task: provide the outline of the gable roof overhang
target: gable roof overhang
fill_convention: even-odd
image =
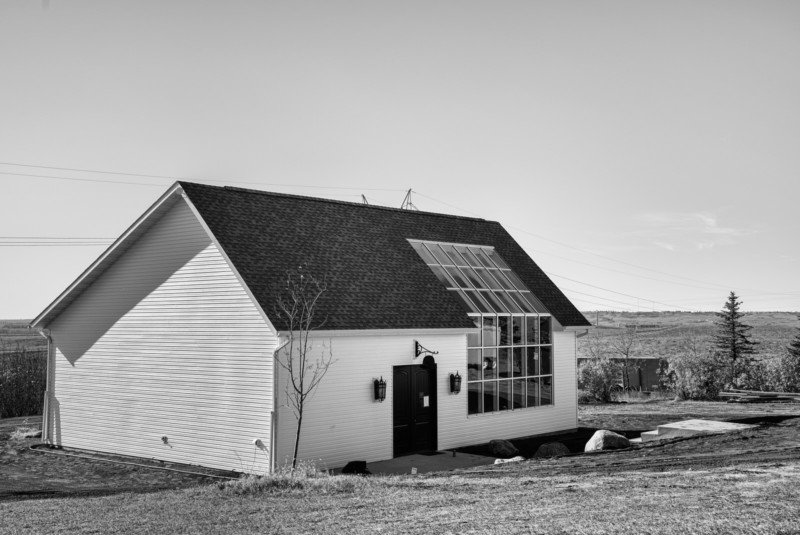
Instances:
[[[52,302],[35,318],[29,323],[28,328],[42,331],[77,299],[83,291],[99,278],[112,264],[129,250],[137,240],[159,221],[177,202],[186,202],[188,206],[210,239],[216,246],[271,331],[277,335],[276,329],[228,256],[187,196],[180,182],[175,182],[86,269]]]

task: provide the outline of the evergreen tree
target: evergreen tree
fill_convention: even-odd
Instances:
[[[752,327],[741,322],[744,314],[739,311],[741,303],[735,293],[731,291],[722,311],[717,313],[716,332],[714,336],[714,344],[721,358],[728,362],[730,367],[729,383],[736,387],[738,383],[738,370],[746,370],[752,360],[749,356],[755,353],[756,342],[751,341],[748,334]]]
[[[787,348],[787,353],[782,356],[780,363],[780,377],[783,390],[789,392],[800,392],[800,328],[798,328],[798,332],[795,337]],[[800,314],[797,318],[800,319]]]

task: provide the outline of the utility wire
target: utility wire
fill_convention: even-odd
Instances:
[[[729,290],[732,286],[704,281],[673,274],[620,260],[554,240],[512,225],[507,227],[529,235],[550,242],[587,254],[640,269],[676,278]],[[560,256],[555,254],[537,250],[537,254],[541,253],[562,259],[598,268],[665,283],[680,285],[693,288],[708,289],[712,288],[696,286],[678,282],[644,276],[639,274],[609,268]],[[470,211],[421,193],[415,189],[414,193],[430,200],[471,215],[480,215]],[[773,292],[744,288],[744,290],[756,292],[763,295],[783,295],[798,296],[800,292]]]

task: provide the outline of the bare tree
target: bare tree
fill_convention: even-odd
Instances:
[[[623,388],[626,389],[630,386],[630,381],[628,376],[631,363],[638,369],[639,365],[638,359],[633,359],[633,355],[638,351],[640,343],[639,336],[636,328],[622,328],[611,338],[610,343],[612,351],[620,356],[623,362],[623,371],[622,375],[623,381]]]
[[[307,401],[319,385],[333,362],[330,346],[324,347],[318,354],[314,349],[311,333],[324,325],[326,318],[318,319],[317,315],[320,299],[327,289],[325,281],[317,278],[308,272],[304,265],[293,271],[287,272],[285,285],[281,294],[277,300],[276,313],[286,326],[288,339],[284,348],[276,358],[277,364],[287,372],[287,381],[285,387],[287,403],[291,408],[297,421],[296,435],[291,468],[296,468],[300,441],[302,423]]]

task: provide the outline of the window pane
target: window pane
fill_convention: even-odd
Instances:
[[[500,380],[499,383],[499,410],[502,411],[511,409],[511,380]]]
[[[497,318],[494,316],[483,316],[482,319],[483,324],[482,329],[483,346],[486,347],[497,346]]]
[[[444,253],[439,245],[428,243],[427,246],[438,262],[444,265],[451,265],[453,264],[449,257]]]
[[[494,265],[488,257],[483,249],[475,248],[469,248],[476,256],[483,266],[491,268],[491,267],[495,267]]]
[[[484,251],[487,255],[494,263],[498,268],[510,269],[509,267],[497,253],[492,249],[484,249]]]
[[[447,263],[452,263],[458,266],[464,265],[465,263],[460,256],[456,251],[453,245],[442,244],[441,246],[442,250],[446,253],[451,260],[452,261]]]
[[[512,319],[512,341],[514,345],[522,345],[523,336],[524,330],[524,318],[521,316],[514,316]]]
[[[483,378],[486,379],[493,379],[497,378],[497,349],[493,348],[489,349],[483,349],[483,364],[482,364],[484,373]]]
[[[513,350],[512,371],[514,377],[518,377],[527,375],[526,370],[526,361],[524,352],[526,348],[520,347],[514,347]]]
[[[553,401],[552,377],[542,377],[540,381],[540,405],[551,405]]]
[[[509,326],[510,328],[510,316],[498,316],[498,320],[499,340],[499,346],[505,346],[510,345]]]
[[[468,381],[482,380],[482,370],[483,366],[482,353],[480,349],[468,349]]]
[[[501,290],[493,292],[497,299],[503,303],[506,310],[513,313],[518,313],[524,311],[519,308],[515,302],[511,299],[507,293]]]
[[[526,323],[527,330],[526,331],[526,344],[538,344],[539,342],[538,332],[539,324],[539,318],[536,316],[528,316]]]
[[[468,383],[468,414],[482,413],[482,383]]]
[[[527,355],[527,375],[531,376],[535,375],[539,375],[539,348],[535,347],[526,347]]]
[[[467,334],[467,347],[481,347],[481,329],[482,323],[480,318],[474,318],[473,320],[475,324],[475,330]]]
[[[486,285],[483,280],[481,280],[471,267],[463,267],[459,269],[461,269],[463,274],[464,274],[474,288],[485,289]]]
[[[520,293],[530,304],[530,305],[536,312],[545,313],[548,311],[539,300],[529,291],[524,291]]]
[[[526,408],[526,381],[523,379],[517,379],[513,381],[513,409]]]
[[[524,298],[518,291],[513,291],[508,293],[523,311],[527,313],[531,313],[536,312],[535,308],[526,300]]]
[[[470,310],[470,312],[479,312],[481,311],[462,290],[452,290],[457,293],[467,306]]]
[[[515,288],[508,278],[506,276],[506,272],[496,269],[492,269],[491,273],[502,287],[507,290],[514,290]]]
[[[457,286],[463,288],[472,288],[472,285],[456,267],[451,267],[449,266],[445,268],[447,272],[455,281]]]
[[[511,361],[510,354],[511,352],[509,348],[500,348],[498,351],[498,376],[501,378],[506,378],[511,377]]]
[[[552,347],[540,347],[540,374],[545,375],[552,374]]]
[[[527,380],[527,407],[535,407],[539,405],[539,378],[531,378]]]
[[[426,264],[434,264],[438,263],[433,256],[423,244],[418,242],[410,242],[412,246],[422,258]]]
[[[456,286],[451,277],[445,272],[443,268],[437,265],[433,265],[435,266],[430,266],[431,269],[441,283],[447,287],[454,287]]]
[[[551,318],[548,316],[540,317],[540,344],[551,344]]]
[[[484,412],[493,412],[497,410],[497,381],[491,381],[483,383],[483,400]]]
[[[469,265],[476,267],[481,267],[481,263],[475,256],[467,247],[461,246],[456,246],[456,250],[460,252]]]
[[[486,300],[495,312],[504,313],[508,313],[510,312],[504,304],[500,301],[497,298],[491,291],[485,291],[481,292],[481,296]]]
[[[480,310],[481,312],[488,313],[492,313],[493,309],[489,306],[478,291],[472,290],[464,290],[471,300]]]
[[[475,268],[475,270],[484,282],[484,284],[480,287],[484,288],[495,289],[500,289],[501,287],[499,283],[492,277],[488,269],[482,268]]]
[[[529,290],[526,286],[518,276],[514,272],[510,271],[504,271],[503,274],[506,275],[518,290]]]

